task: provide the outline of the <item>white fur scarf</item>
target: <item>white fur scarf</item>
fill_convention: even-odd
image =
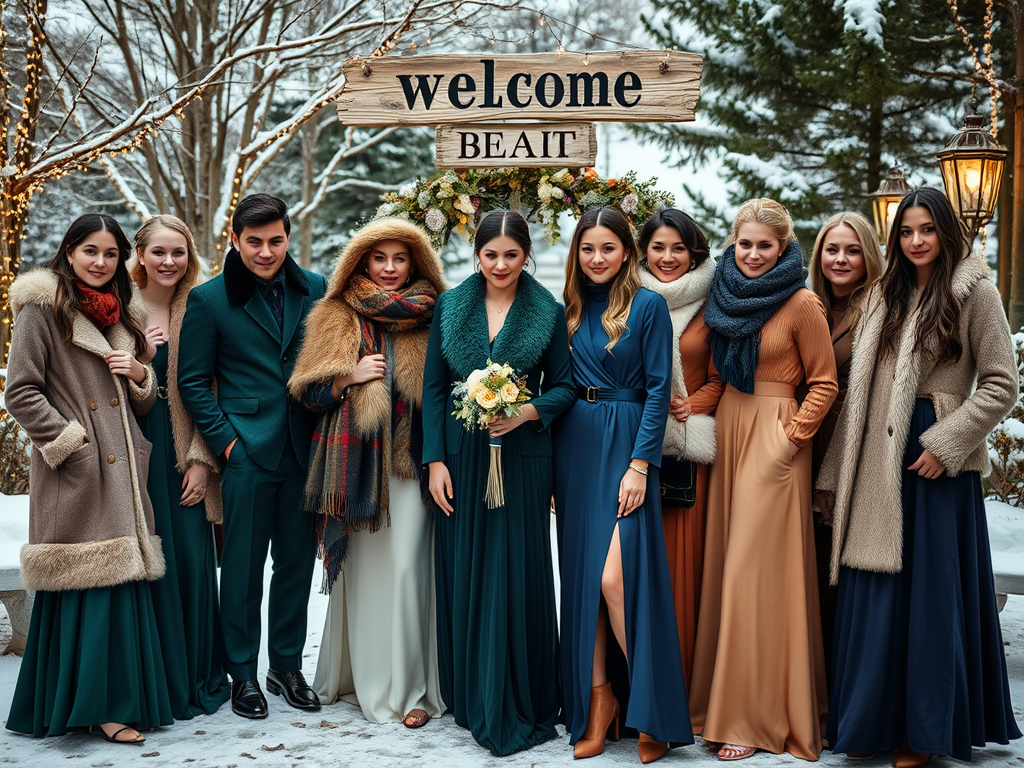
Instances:
[[[646,269],[640,269],[640,275],[643,286],[661,295],[667,302],[673,326],[673,342],[672,395],[687,397],[680,351],[680,337],[689,324],[702,308],[707,298],[714,275],[716,264],[714,258],[709,257],[698,267],[670,283],[662,283]],[[663,454],[704,464],[713,463],[717,450],[714,416],[700,415],[690,415],[686,422],[680,422],[670,415],[667,425],[663,447]]]

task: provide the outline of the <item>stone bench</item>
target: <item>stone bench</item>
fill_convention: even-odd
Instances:
[[[1001,611],[1009,594],[1020,595],[1024,594],[1024,509],[1011,507],[1003,503],[990,500],[986,502],[986,513],[988,524],[997,606]]]
[[[0,496],[0,601],[5,607],[10,618],[13,632],[11,639],[3,653],[22,655],[25,647],[34,596],[23,589],[20,577],[19,556],[21,546],[28,541],[28,495],[16,496]]]

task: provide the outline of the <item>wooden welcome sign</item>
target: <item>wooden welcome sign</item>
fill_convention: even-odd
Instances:
[[[440,168],[486,168],[498,166],[528,167],[533,166],[588,167],[595,165],[597,152],[596,130],[593,123],[531,123],[527,124],[479,124],[438,126],[436,134],[436,165]]]
[[[618,52],[517,54],[495,55],[463,54],[349,59],[342,68],[347,82],[337,104],[340,121],[348,126],[373,127],[415,125],[438,126],[438,167],[555,166],[592,165],[597,152],[592,121],[644,122],[691,122],[699,96],[703,60],[699,55],[676,51],[631,50]],[[504,120],[539,120],[544,124],[479,126]],[[575,123],[562,128],[553,123]]]

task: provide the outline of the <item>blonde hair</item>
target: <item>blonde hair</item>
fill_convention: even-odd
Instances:
[[[756,223],[767,227],[779,241],[783,249],[791,243],[797,241],[794,231],[792,219],[789,213],[783,205],[776,201],[768,198],[758,198],[749,200],[742,204],[735,217],[730,234],[725,244],[727,246],[736,242],[740,226],[745,223]]]
[[[581,325],[585,303],[586,279],[579,262],[579,247],[583,234],[589,229],[600,226],[610,229],[622,243],[626,259],[612,281],[608,306],[601,318],[602,327],[610,339],[604,348],[610,352],[628,329],[627,321],[633,299],[641,285],[639,270],[640,253],[628,218],[618,209],[605,207],[590,210],[583,214],[573,234],[566,266],[566,277],[563,295],[568,333],[570,342]]]
[[[813,292],[819,296],[830,311],[836,302],[830,281],[824,276],[821,266],[821,260],[826,238],[829,232],[839,226],[846,225],[852,229],[859,241],[864,258],[866,272],[864,282],[851,293],[847,312],[851,329],[855,329],[863,310],[863,303],[871,286],[880,279],[885,269],[885,263],[873,227],[864,216],[855,212],[841,212],[828,219],[821,228],[817,236],[809,268]]]
[[[141,288],[145,288],[148,282],[148,276],[141,258],[153,235],[158,229],[168,229],[183,236],[186,244],[187,260],[186,270],[179,284],[189,286],[197,283],[200,273],[200,264],[193,236],[186,224],[177,217],[165,213],[149,218],[137,231],[134,239],[135,257],[129,271],[132,280]]]

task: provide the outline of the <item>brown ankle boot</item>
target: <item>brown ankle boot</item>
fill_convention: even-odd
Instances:
[[[613,741],[619,741],[619,705],[612,692],[610,682],[603,685],[592,688],[588,721],[584,734],[574,747],[574,758],[580,759],[592,757],[600,754],[604,751],[606,734]]]
[[[908,747],[901,747],[897,749],[892,764],[895,768],[921,768],[929,762],[930,758],[930,754],[913,752]]]
[[[640,759],[643,764],[647,764],[655,761],[664,756],[667,750],[667,744],[662,742],[657,741],[650,736],[644,733],[640,733],[638,743],[638,752]]]

